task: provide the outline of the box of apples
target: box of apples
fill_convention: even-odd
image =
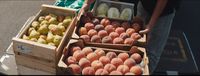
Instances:
[[[12,39],[13,43],[13,49],[15,53],[16,61],[17,65],[20,65],[35,69],[36,69],[49,72],[55,74],[56,70],[55,72],[56,65],[58,62],[60,58],[65,45],[66,45],[70,38],[72,34],[71,31],[75,28],[75,24],[77,21],[76,16],[76,11],[72,9],[65,8],[49,5],[47,5],[43,4],[41,9],[36,15],[30,22],[30,23],[24,25],[24,26],[20,31],[17,36]]]
[[[141,17],[136,17],[131,21],[124,20],[112,19],[105,17],[104,18],[93,16],[94,15],[90,12],[88,12],[83,15],[75,28],[72,38],[77,39],[83,39],[84,41],[87,45],[91,45],[99,47],[109,48],[116,49],[123,49],[125,48],[130,49],[132,45],[139,46],[144,46],[146,43],[146,34],[141,34],[137,33],[141,30],[142,30],[143,22],[140,18]]]
[[[146,52],[145,48],[133,46],[131,49],[127,50],[123,50],[111,49],[95,47],[90,46],[83,44],[85,43],[81,40],[75,40],[71,39],[69,45],[66,46],[63,52],[63,54],[58,64],[58,66],[64,68],[63,71],[66,71],[62,74],[75,75],[149,75],[148,62],[148,57],[146,56]]]

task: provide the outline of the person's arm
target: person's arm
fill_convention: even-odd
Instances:
[[[88,10],[90,6],[95,0],[85,0],[85,2],[82,7],[82,11],[84,11]]]
[[[145,30],[141,30],[140,32],[141,34],[148,33],[150,30],[151,32],[151,30],[154,26],[156,22],[160,16],[164,9],[166,5],[168,0],[157,0],[157,2],[152,15],[150,19],[150,20],[146,26]]]

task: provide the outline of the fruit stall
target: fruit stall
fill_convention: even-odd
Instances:
[[[23,75],[25,68],[33,70],[29,72],[40,71],[49,74],[53,75],[57,74],[72,75],[149,75],[149,71],[148,64],[149,62],[145,47],[147,38],[146,34],[139,34],[139,31],[142,30],[144,23],[140,17],[135,17],[133,7],[134,9],[134,4],[119,2],[103,0],[99,0],[95,2],[94,7],[91,11],[84,12],[82,11],[77,12],[75,9],[43,4],[39,12],[33,17],[28,20],[27,21],[18,33],[12,40],[12,49],[15,53],[15,57],[18,73]]]

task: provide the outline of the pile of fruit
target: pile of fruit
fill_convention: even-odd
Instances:
[[[129,44],[131,45],[142,37],[141,36],[138,32],[141,30],[141,24],[136,22],[131,24],[130,22],[124,21],[123,22],[115,20],[112,21],[107,18],[102,18],[104,19],[100,20],[97,18],[90,19],[86,17],[85,17],[84,21],[85,21],[84,27],[80,27],[79,30],[79,34],[80,38],[81,38],[86,42],[103,43],[120,44]]]
[[[127,20],[131,20],[133,13],[131,9],[129,8],[125,8],[121,11],[121,15],[119,9],[115,7],[109,7],[108,4],[104,3],[103,3],[99,4],[99,6],[97,8],[96,13],[97,11],[97,16],[100,17],[105,17],[118,19]]]
[[[70,16],[57,16],[53,14],[49,14],[44,16],[39,16],[38,20],[32,22],[31,27],[29,28],[27,33],[23,35],[22,39],[29,40],[43,44],[47,44],[50,45],[57,46],[59,45],[67,28],[70,24],[72,20],[72,16],[68,15]]]
[[[133,46],[129,52],[118,52],[118,53],[111,51],[106,51],[99,48],[95,49],[93,49],[89,47],[85,47],[81,49],[79,46],[72,46],[69,51],[71,52],[71,54],[70,56],[66,58],[65,63],[72,69],[73,73],[77,75],[77,74],[88,75],[142,75],[143,73],[143,69],[141,65],[139,65],[141,62],[143,58],[139,53],[136,52],[140,51],[136,48],[138,47]]]

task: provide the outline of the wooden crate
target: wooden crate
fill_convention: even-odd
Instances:
[[[124,49],[125,48],[130,49],[132,45],[133,46],[141,46],[142,47],[146,45],[147,36],[148,35],[144,34],[142,36],[142,38],[141,38],[131,45],[127,44],[118,44],[104,43],[99,43],[89,42],[85,42],[86,45],[90,45],[98,47],[110,48],[115,49]],[[82,27],[84,27],[84,22],[82,20],[84,19],[84,15],[82,15],[80,19],[77,23],[77,25],[74,30],[73,33],[72,38],[75,39],[82,39],[80,38],[79,29]],[[121,23],[124,22],[135,23],[133,21],[121,20],[116,19],[112,19],[108,18],[110,21],[117,21]],[[94,16],[94,18],[96,18],[100,20],[104,18]],[[143,21],[134,21],[136,22],[140,22],[141,25],[143,25]]]
[[[132,3],[128,3],[116,1],[104,0],[97,0],[94,5],[93,9],[91,11],[96,17],[97,15],[97,10],[98,6],[102,3],[105,3],[110,7],[108,8],[113,7],[117,7],[115,8],[119,9],[120,15],[121,13],[123,10],[123,9],[128,8],[132,9],[132,18],[128,20],[132,20],[134,17],[134,6],[136,6]],[[121,20],[123,19],[118,19]]]
[[[62,68],[62,74],[73,75],[72,69],[68,67],[68,66],[65,62],[65,61],[69,56],[73,56],[72,55],[70,48],[74,46],[78,46],[82,48],[86,47],[90,47],[94,50],[98,48],[100,47],[98,47],[88,46],[84,44],[82,40],[75,40],[71,39],[69,43],[65,48],[63,52],[64,53],[61,58],[58,64],[58,67]],[[139,47],[137,48],[141,51],[138,52],[143,58],[142,62],[143,63],[139,64],[143,69],[143,75],[149,75],[149,71],[148,64],[149,63],[145,48]],[[100,48],[101,49],[105,51],[106,53],[109,52],[115,52],[116,54],[123,53],[128,53],[128,51],[120,50],[116,49]]]
[[[43,3],[42,8],[30,22],[24,25],[20,31],[17,36],[12,39],[13,43],[13,49],[15,53],[16,61],[17,65],[20,65],[31,68],[41,70],[52,73],[56,74],[56,65],[61,57],[62,51],[64,47],[69,41],[70,38],[72,34],[71,31],[73,31],[74,28],[77,21],[77,15],[75,10],[71,9],[64,8],[50,5],[46,5],[44,4]],[[69,15],[73,15],[74,17],[72,21],[66,30],[64,35],[58,47],[42,44],[35,42],[30,41],[21,39],[22,35],[26,33],[27,32],[29,27],[30,27],[32,22],[37,19],[41,15],[46,15],[49,13],[53,13],[53,14],[66,16]]]

